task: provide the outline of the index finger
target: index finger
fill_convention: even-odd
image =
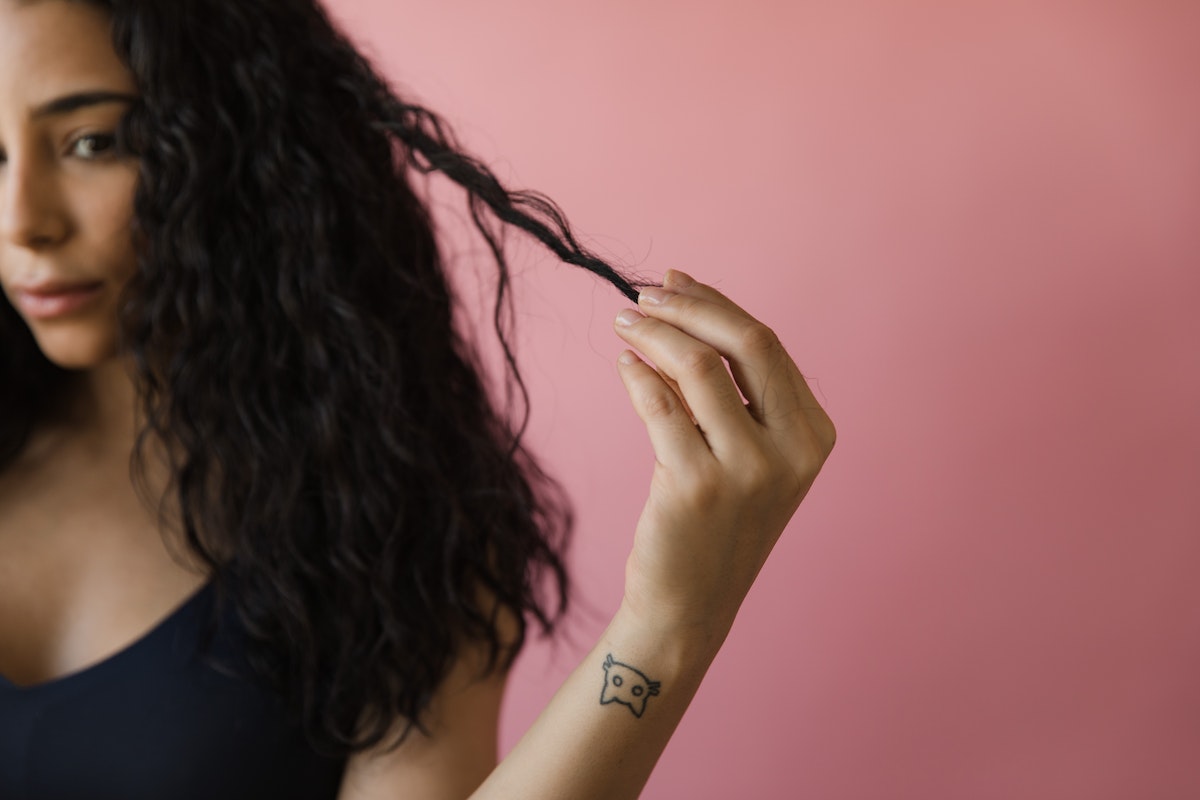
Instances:
[[[662,286],[670,291],[701,303],[670,304],[666,307],[642,306],[647,311],[668,320],[720,352],[728,361],[735,382],[748,402],[748,410],[757,421],[770,429],[790,428],[797,422],[797,411],[809,423],[819,428],[829,422],[800,370],[772,330],[720,292],[676,270],[668,270]],[[732,322],[718,323],[716,316]],[[676,306],[672,313],[667,310],[671,305]]]

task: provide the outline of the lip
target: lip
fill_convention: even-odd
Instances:
[[[84,283],[72,283],[61,281],[49,281],[34,285],[13,287],[14,301],[26,316],[38,319],[47,319],[66,315],[81,310],[101,295],[104,287],[102,282]]]
[[[79,291],[101,285],[102,281],[73,281],[58,279],[23,284],[19,282],[13,286],[13,291],[37,295],[53,295]]]

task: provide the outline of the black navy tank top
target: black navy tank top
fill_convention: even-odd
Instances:
[[[213,667],[200,648],[207,615],[214,612],[216,588],[211,580],[140,639],[103,661],[63,677],[27,687],[16,686],[0,675],[0,797],[4,800],[117,800],[193,800],[287,798],[295,800],[335,800],[346,760],[324,757],[310,748],[299,728],[286,722],[281,699],[252,680],[238,644],[239,628],[232,607],[220,618],[209,652],[222,663],[233,666],[234,676]]]

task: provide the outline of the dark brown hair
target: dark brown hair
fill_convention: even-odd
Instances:
[[[80,0],[111,14],[113,46],[135,77],[141,95],[114,135],[118,151],[141,160],[133,232],[139,265],[121,300],[119,344],[136,362],[140,403],[148,421],[134,451],[134,475],[143,475],[143,449],[156,436],[180,454],[171,471],[188,545],[209,565],[247,630],[253,669],[285,698],[315,747],[345,754],[377,745],[398,717],[416,725],[465,639],[487,643],[493,669],[505,669],[526,637],[527,620],[549,633],[567,603],[568,583],[561,555],[572,521],[563,493],[521,444],[529,403],[501,324],[508,276],[500,235],[489,216],[527,231],[565,260],[598,273],[635,300],[636,285],[579,245],[554,202],[535,192],[506,190],[477,159],[463,153],[438,115],[398,97],[313,0]],[[497,411],[485,391],[477,358],[459,333],[430,214],[408,180],[413,171],[442,173],[465,189],[473,222],[489,244],[500,273],[493,321],[525,408],[519,426]],[[15,309],[0,297],[0,468],[20,452],[43,409],[69,387],[70,374],[46,360]],[[515,647],[506,647],[496,626],[502,608],[521,619]],[[498,605],[481,608],[480,591]]]

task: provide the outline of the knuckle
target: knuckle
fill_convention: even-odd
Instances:
[[[821,427],[821,434],[824,447],[824,452],[827,457],[831,453],[835,446],[837,441],[837,431],[835,426],[828,416],[825,416],[824,423]]]
[[[660,419],[669,417],[679,412],[679,404],[672,391],[653,390],[643,393],[640,404],[645,417],[649,419]]]
[[[776,333],[771,328],[764,324],[757,321],[746,326],[741,333],[741,344],[746,351],[756,354],[765,354],[774,352],[781,348],[781,343]]]
[[[814,449],[818,451],[822,459],[827,458],[832,451],[837,441],[837,430],[827,413],[822,408],[818,407],[814,409],[805,409],[814,442]]]
[[[703,377],[723,368],[723,360],[719,353],[710,347],[700,347],[687,350],[680,356],[680,362],[684,371],[694,376]]]
[[[829,453],[829,449],[825,443],[822,431],[815,430],[797,444],[795,466],[797,475],[804,484],[810,483],[820,471]]]

